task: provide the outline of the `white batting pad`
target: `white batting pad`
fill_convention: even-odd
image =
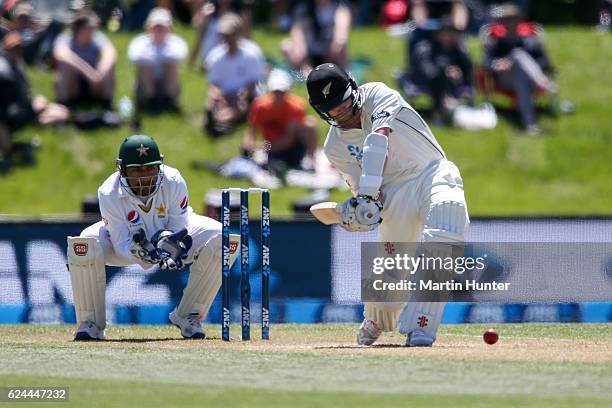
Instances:
[[[385,332],[389,332],[394,330],[404,303],[380,303],[368,302],[364,304],[364,316],[366,319],[374,321],[381,330]]]
[[[91,321],[101,330],[105,330],[106,324],[105,293],[106,285],[106,275],[103,251],[98,239],[91,237],[67,237],[68,247],[67,254],[77,321],[77,325],[84,322]]]
[[[469,219],[466,206],[463,202],[455,201],[444,201],[434,204],[430,209],[424,227],[423,232],[422,241],[427,242],[440,242],[451,243],[455,242],[462,243],[469,225]]]
[[[436,339],[436,335],[439,327],[445,304],[441,302],[410,302],[406,304],[399,317],[400,322],[399,333],[407,334],[415,330],[421,330],[434,340]]]
[[[466,206],[463,202],[449,200],[434,204],[430,209],[423,231],[422,241],[426,242],[456,244],[462,244],[469,225],[469,219]],[[437,331],[440,325],[445,303],[441,302],[408,302],[400,316],[400,332],[406,334],[416,330],[421,330],[435,340]],[[443,258],[454,255],[450,245],[427,247],[435,252],[429,255]]]

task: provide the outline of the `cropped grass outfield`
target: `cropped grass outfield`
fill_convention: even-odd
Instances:
[[[210,339],[198,341],[180,340],[177,329],[169,326],[115,326],[108,329],[106,342],[76,343],[71,341],[72,326],[42,326],[38,325],[0,326],[0,386],[69,387],[69,407],[101,407],[124,406],[161,407],[177,406],[270,407],[318,407],[322,406],[363,407],[407,406],[414,407],[608,407],[612,405],[612,342],[607,325],[555,324],[497,325],[501,339],[491,347],[482,341],[483,325],[454,325],[441,327],[436,345],[431,348],[408,348],[400,346],[406,338],[397,334],[384,334],[375,347],[355,346],[355,325],[321,325],[275,325],[272,329],[272,341],[226,342],[220,340],[219,325],[207,326]]]
[[[557,69],[562,97],[574,101],[577,113],[556,119],[544,117],[541,124],[548,130],[548,136],[536,139],[524,136],[515,125],[503,118],[495,130],[472,133],[454,129],[433,129],[449,157],[457,163],[464,177],[468,204],[472,215],[514,215],[537,214],[561,215],[610,214],[612,207],[609,178],[612,173],[612,126],[609,57],[612,53],[612,35],[599,35],[591,28],[563,27],[547,27],[546,43]],[[32,128],[20,132],[16,137],[26,140],[38,135],[43,144],[38,154],[39,162],[35,167],[17,169],[6,175],[0,175],[0,214],[42,215],[49,214],[79,214],[82,196],[96,194],[97,187],[113,170],[119,144],[131,131],[127,126],[118,129],[81,132],[71,127],[55,129]],[[202,198],[207,190],[232,185],[244,187],[249,183],[225,179],[209,172],[192,169],[189,164],[195,160],[222,160],[238,155],[243,126],[226,139],[209,141],[201,132],[202,111],[206,93],[206,80],[203,73],[182,68],[183,93],[180,101],[185,111],[182,117],[166,116],[144,119],[142,132],[157,138],[168,164],[180,169],[188,183],[192,204],[198,212],[202,210]],[[353,56],[367,56],[375,62],[365,77],[369,81],[382,81],[394,87],[391,77],[392,68],[402,66],[404,59],[404,40],[390,38],[379,28],[359,28],[351,33],[350,51]],[[124,95],[132,95],[134,71],[125,54],[131,34],[120,33],[110,36],[119,51],[117,100]],[[305,194],[306,189],[286,188],[272,194],[272,216],[290,215],[290,201]],[[257,29],[253,34],[267,55],[280,58],[279,44],[282,35]],[[30,72],[34,92],[52,97],[52,72]],[[471,38],[468,42],[475,61],[480,61],[481,52],[477,39]],[[319,120],[319,140],[322,145],[326,131],[326,124]],[[191,43],[193,31],[183,27],[178,32]],[[333,200],[344,200],[346,191],[332,193]],[[304,85],[296,87],[296,92],[305,97]]]

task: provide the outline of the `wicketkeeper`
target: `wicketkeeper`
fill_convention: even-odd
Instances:
[[[462,244],[469,224],[469,219],[461,176],[456,166],[449,161],[428,126],[415,110],[395,91],[380,82],[367,83],[359,87],[351,75],[329,62],[315,68],[306,79],[310,105],[331,125],[324,146],[324,151],[331,163],[341,172],[354,195],[342,204],[340,225],[347,231],[370,231],[378,228],[380,241]],[[393,331],[399,319],[401,332],[407,335],[406,346],[431,346],[435,340],[444,307],[442,302],[409,302],[405,303],[365,303],[365,318],[358,331],[357,342],[363,345],[372,345],[383,331]]]
[[[181,330],[181,335],[186,338],[206,338],[200,321],[206,316],[221,285],[221,224],[216,220],[195,214],[189,203],[186,183],[177,169],[164,165],[158,146],[150,136],[134,135],[125,139],[120,147],[116,171],[97,189],[102,220],[83,230],[79,237],[68,237],[68,260],[76,312],[77,326],[75,340],[104,340],[106,327],[105,298],[106,278],[105,265],[116,266],[139,265],[146,269],[157,265],[171,273],[191,263],[188,281],[179,304],[169,315],[169,320]],[[230,240],[234,249],[239,246],[239,236],[231,235]],[[235,260],[236,254],[234,250],[230,263]]]

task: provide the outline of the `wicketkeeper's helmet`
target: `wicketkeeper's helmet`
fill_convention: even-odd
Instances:
[[[133,135],[126,138],[122,143],[119,150],[119,154],[116,163],[122,172],[124,172],[126,168],[148,166],[161,165],[163,162],[163,156],[160,152],[157,144],[151,137],[144,135]]]
[[[161,167],[163,163],[163,156],[160,152],[157,144],[151,137],[144,135],[133,135],[126,138],[121,144],[116,164],[120,174],[120,184],[128,193],[139,198],[147,198],[156,193],[163,182],[164,175]],[[153,165],[159,169],[156,176],[152,179],[145,177],[128,177],[126,171],[129,168],[142,167],[148,167]],[[149,180],[148,182],[143,180]]]

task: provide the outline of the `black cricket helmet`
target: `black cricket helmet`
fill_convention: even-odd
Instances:
[[[333,63],[325,63],[318,66],[311,71],[307,79],[306,84],[309,96],[309,102],[315,111],[319,114],[321,118],[327,121],[330,125],[339,126],[337,119],[346,115],[355,115],[357,110],[362,106],[362,97],[356,82],[350,73],[348,73]],[[349,110],[335,117],[329,114],[329,111],[340,105],[351,97],[353,102]]]

